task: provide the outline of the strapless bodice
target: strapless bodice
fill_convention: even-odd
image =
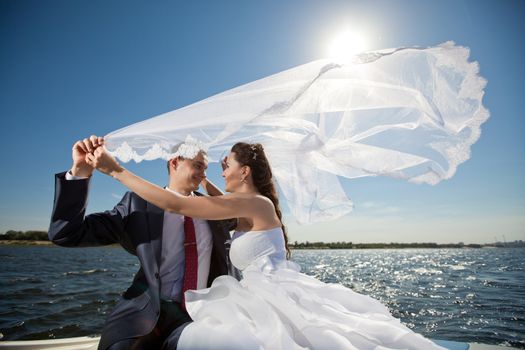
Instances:
[[[269,258],[273,264],[277,264],[282,261],[286,260],[286,252],[284,238],[282,228],[278,227],[270,230],[252,231],[235,231],[232,237],[232,241],[230,251],[230,259],[234,266],[242,271],[262,258]]]

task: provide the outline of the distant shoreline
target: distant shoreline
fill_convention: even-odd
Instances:
[[[393,242],[387,243],[358,243],[341,241],[337,242],[301,242],[295,241],[288,244],[289,248],[295,250],[311,249],[318,250],[322,250],[327,249],[331,250],[350,249],[441,249],[445,248],[452,249],[473,248],[471,249],[486,248],[516,248],[525,247],[525,242],[521,240],[510,242],[499,242],[484,244],[475,244],[477,243],[466,244],[462,242],[456,243],[441,243],[427,242],[397,243]],[[57,246],[48,240],[48,231],[18,231],[10,230],[4,234],[0,234],[0,245],[15,245],[26,246],[30,245],[43,246]],[[118,246],[118,244],[113,244],[110,246]]]
[[[60,246],[48,240],[0,240],[0,246],[39,246],[56,247],[60,247]],[[115,244],[100,246],[84,247],[87,248],[93,248],[114,247],[120,247],[120,245],[116,243]]]
[[[0,245],[52,245],[54,244],[50,241],[42,240],[0,240]]]
[[[333,246],[333,243],[326,243],[319,245],[317,241],[316,244],[310,244],[306,246],[305,244],[289,245],[290,249],[295,250],[351,250],[374,249],[466,249],[495,248],[501,248],[522,247],[524,246],[505,246],[501,245],[497,246],[487,245],[471,244],[467,245],[447,244],[412,243],[402,244],[404,243],[391,243],[387,244],[383,243],[355,244],[347,246]],[[60,247],[47,240],[0,240],[0,246],[51,246]],[[114,244],[107,246],[100,246],[103,247],[118,247],[118,244]]]

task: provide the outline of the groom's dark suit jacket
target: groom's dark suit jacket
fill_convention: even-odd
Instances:
[[[119,203],[111,210],[85,216],[88,194],[89,180],[65,180],[65,172],[55,175],[55,197],[48,237],[57,245],[69,247],[80,247],[97,246],[118,243],[130,253],[138,257],[141,267],[135,276],[132,284],[124,294],[107,318],[98,349],[105,349],[119,340],[141,336],[149,333],[155,325],[159,316],[160,304],[159,269],[161,254],[162,234],[164,211],[144,200],[132,192],[127,192]],[[229,265],[226,251],[230,236],[229,231],[232,227],[232,221],[212,221],[208,221],[213,238],[213,244],[208,282],[208,287],[217,276],[228,274]]]

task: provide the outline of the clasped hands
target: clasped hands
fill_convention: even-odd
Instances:
[[[72,152],[73,164],[71,171],[72,175],[82,177],[88,177],[92,175],[94,169],[96,169],[103,173],[111,176],[117,172],[123,171],[123,167],[117,162],[115,158],[108,153],[103,146],[104,144],[104,138],[93,135],[87,138],[76,142],[73,146]]]

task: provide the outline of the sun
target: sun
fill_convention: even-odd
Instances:
[[[330,44],[328,51],[328,57],[340,61],[348,61],[352,60],[352,57],[366,50],[367,50],[367,42],[364,36],[360,33],[353,31],[348,30],[341,33],[334,38]]]

